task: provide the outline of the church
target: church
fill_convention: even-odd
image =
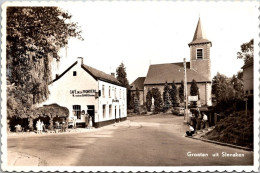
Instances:
[[[187,89],[188,97],[190,94],[190,89],[191,83],[193,79],[197,82],[197,85],[199,89],[199,100],[201,105],[205,105],[210,106],[212,105],[211,90],[211,68],[210,53],[210,49],[212,46],[212,42],[207,39],[205,34],[202,28],[201,21],[199,18],[197,25],[192,41],[188,45],[190,49],[190,61],[186,63],[187,85]],[[180,86],[182,81],[184,81],[184,62],[176,62],[178,63],[154,64],[150,65],[149,69],[145,78],[143,81],[143,95],[142,101],[143,99],[145,103],[147,93],[149,89],[155,88],[159,89],[162,95],[164,87],[166,80],[169,85],[174,81],[178,89]],[[136,86],[136,82],[133,82],[130,86],[134,93]]]

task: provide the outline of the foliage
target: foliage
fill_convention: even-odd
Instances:
[[[130,109],[134,108],[135,100],[135,94],[133,93],[131,93],[130,97],[129,101],[130,100],[128,108]]]
[[[164,106],[164,111],[166,111],[170,108],[171,104],[170,99],[170,93],[169,95],[170,91],[170,88],[166,80],[164,87],[163,98],[164,105],[163,108]]]
[[[184,101],[184,83],[182,79],[181,84],[181,86],[179,88],[179,93],[180,103],[183,103]]]
[[[232,114],[222,119],[218,122],[213,130],[206,134],[205,138],[209,139],[210,140],[214,140],[226,143],[253,148],[253,136],[254,138],[253,131],[253,113],[251,110],[247,116],[246,115],[244,111],[239,111],[241,112],[235,112]]]
[[[135,96],[134,101],[134,113],[140,113],[140,103],[139,98],[138,100]]]
[[[67,12],[63,12],[60,8],[56,7],[7,7],[7,24],[6,49],[7,83],[9,88],[7,91],[8,105],[7,116],[10,117],[15,116],[24,117],[30,109],[33,104],[42,102],[47,99],[49,94],[48,85],[51,80],[51,63],[55,58],[58,62],[60,59],[58,51],[67,44],[70,37],[76,37],[82,39],[80,35],[81,32],[75,23],[70,23],[71,16]]]
[[[190,89],[190,94],[191,96],[195,96],[199,95],[199,89],[197,85],[197,83],[193,78]]]
[[[152,92],[149,88],[146,96],[146,106],[148,111],[151,111],[152,101]]]
[[[117,79],[123,86],[127,88],[127,105],[128,109],[129,109],[133,108],[134,104],[134,100],[132,100],[132,92],[131,94],[129,83],[127,77],[126,68],[124,64],[122,63],[121,63],[116,70],[116,77]]]
[[[122,62],[116,70],[116,77],[119,82],[125,87],[128,89],[129,89],[129,83],[127,77],[126,68],[124,64]]]
[[[245,43],[244,42],[241,46],[241,51],[239,52],[237,52],[237,58],[239,59],[243,59],[245,63],[249,62],[249,61],[253,60],[254,54],[254,39],[251,39],[249,42]]]
[[[160,90],[157,88],[153,88],[152,91],[152,95],[154,99],[154,113],[157,113],[162,111],[163,106],[163,102],[161,96]]]
[[[197,85],[197,82],[193,79],[191,84],[190,91],[190,95],[193,96],[198,96],[198,100],[199,98],[199,89]],[[196,103],[198,102],[194,101],[191,103],[195,106],[198,104]]]
[[[217,112],[223,112],[232,113],[233,111],[240,110],[244,107],[244,100],[243,102],[244,95],[243,82],[241,78],[240,72],[238,72],[238,74],[233,76],[232,78],[229,78],[219,73],[218,72],[216,76],[214,76],[212,83],[212,94],[214,94],[216,99],[217,104],[215,108]]]
[[[172,101],[173,106],[177,106],[177,87],[174,81],[172,83],[172,87],[170,91],[171,103]]]

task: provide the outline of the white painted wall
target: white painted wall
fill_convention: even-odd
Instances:
[[[99,122],[102,121],[113,120],[111,119],[119,118],[119,110],[120,108],[121,112],[120,118],[127,117],[127,110],[126,102],[127,98],[126,93],[126,88],[116,85],[112,84],[102,81],[99,80],[98,83],[99,90],[101,91],[101,95],[99,98],[99,108],[98,112],[99,116]],[[112,107],[112,116],[109,116],[109,105],[113,106]],[[103,105],[107,105],[105,107],[105,116],[103,113]],[[104,85],[104,94],[102,88]],[[118,100],[118,102],[114,102],[113,100]],[[109,86],[110,88],[110,97],[109,94]],[[116,116],[115,113],[116,112]]]

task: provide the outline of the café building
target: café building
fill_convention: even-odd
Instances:
[[[99,127],[110,124],[116,122],[122,121],[127,119],[126,92],[126,88],[117,80],[113,74],[107,74],[101,71],[87,65],[83,64],[83,58],[79,57],[75,63],[74,63],[66,70],[60,75],[57,75],[55,79],[52,82],[49,87],[50,93],[48,100],[43,103],[46,104],[51,104],[56,103],[60,105],[68,108],[70,113],[69,117],[69,121],[76,120],[77,127],[78,126],[84,127],[86,122],[86,116],[87,114],[92,117],[92,122],[94,127]]]

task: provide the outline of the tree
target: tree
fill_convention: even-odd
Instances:
[[[170,107],[171,103],[170,100],[170,96],[169,92],[170,94],[170,89],[168,84],[166,80],[164,87],[163,97],[164,105],[164,111],[167,111]]]
[[[230,83],[230,79],[224,75],[217,73],[217,75],[213,77],[212,84],[212,94],[214,94],[216,98],[217,103],[220,103],[221,101],[225,101],[225,102],[234,98],[234,91],[233,87]]]
[[[242,80],[242,79],[239,78],[240,72],[238,72],[237,75],[233,75],[230,81],[232,86],[233,86],[234,92],[234,96],[236,100],[242,100],[244,96],[244,84]]]
[[[190,91],[190,95],[193,96],[198,96],[198,100],[199,98],[199,89],[197,85],[197,82],[193,79],[191,84]],[[196,103],[198,102],[194,101],[191,103],[195,106],[198,104]]]
[[[181,86],[179,88],[179,93],[180,103],[183,103],[184,101],[184,83],[182,79],[181,84]]]
[[[138,87],[137,86],[134,98],[134,112],[136,113],[140,113],[140,95]]]
[[[146,95],[146,106],[148,111],[151,111],[152,101],[152,93],[150,89],[148,89],[148,91]]]
[[[177,87],[174,81],[172,83],[172,87],[170,91],[171,101],[174,107],[175,106],[177,105]]]
[[[129,88],[129,83],[127,77],[126,69],[123,63],[122,62],[116,70],[116,77],[117,79],[124,87]]]
[[[237,58],[239,59],[243,59],[245,63],[249,62],[249,61],[253,60],[254,54],[254,39],[251,39],[249,42],[245,43],[244,42],[241,46],[241,51],[239,52],[237,52]]]
[[[132,99],[132,97],[129,84],[127,77],[126,68],[123,63],[121,63],[116,70],[116,77],[119,82],[125,87],[127,88],[127,107],[130,108],[134,108],[131,105],[132,101],[133,102],[135,101],[130,99]]]
[[[69,22],[72,16],[57,7],[7,7],[7,23],[6,50],[7,84],[14,86],[7,91],[7,98],[9,103],[15,103],[16,107],[9,107],[8,116],[12,116],[12,112],[16,114],[16,116],[22,116],[26,111],[30,110],[32,105],[36,103],[39,103],[47,99],[49,94],[48,86],[51,80],[51,64],[53,60],[60,61],[60,57],[57,52],[66,45],[70,37],[75,37],[82,39],[80,30],[76,23]]]

